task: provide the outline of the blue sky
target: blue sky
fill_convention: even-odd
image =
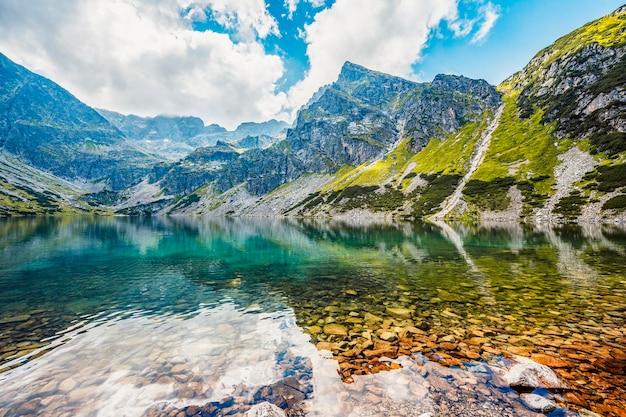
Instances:
[[[618,8],[622,1],[606,0],[116,0],[1,0],[0,5],[0,51],[15,61],[57,82],[88,104],[100,108],[146,116],[161,114],[194,115],[232,129],[242,122],[267,120],[273,118],[291,121],[299,107],[305,103],[318,88],[335,80],[343,63],[348,60],[369,68],[418,81],[430,81],[437,73],[450,73],[485,79],[495,85],[523,67],[536,52],[572,30]]]
[[[499,18],[484,43],[474,44],[469,43],[467,38],[455,38],[444,21],[439,28],[440,36],[433,36],[424,50],[422,60],[412,67],[422,80],[429,80],[439,73],[451,73],[460,74],[473,78],[483,78],[493,84],[498,84],[516,71],[522,69],[535,54],[561,37],[581,26],[613,11],[625,3],[621,0],[616,1],[606,0],[510,0],[493,2],[500,7]],[[461,3],[461,10],[465,6]]]

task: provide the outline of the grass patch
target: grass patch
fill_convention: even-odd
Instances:
[[[432,173],[438,172],[444,175],[456,175],[461,174],[467,171],[471,155],[475,145],[482,133],[488,125],[488,119],[492,114],[485,113],[482,118],[480,123],[476,122],[471,122],[466,124],[456,133],[450,135],[443,140],[434,138],[429,141],[425,148],[413,157],[412,161],[416,163],[415,172]]]
[[[421,175],[429,183],[424,187],[416,189],[416,195],[420,196],[414,201],[411,214],[416,218],[421,218],[436,212],[441,204],[449,195],[453,193],[462,177],[461,175],[453,175],[432,174],[430,175]]]
[[[488,182],[501,178],[513,177],[518,184],[535,178],[533,185],[537,193],[549,194],[552,189],[554,167],[559,163],[557,157],[560,150],[555,144],[555,140],[552,134],[553,126],[542,124],[543,111],[537,111],[527,119],[521,118],[518,114],[518,107],[516,103],[516,94],[510,94],[503,98],[506,105],[498,126],[494,132],[490,146],[486,154],[485,159],[474,175],[472,179]],[[563,143],[561,147],[567,146],[569,143]]]
[[[626,195],[622,194],[614,197],[605,202],[602,207],[603,210],[615,210],[620,213],[626,210]]]
[[[510,198],[508,194],[510,187],[515,184],[515,178],[511,177],[506,177],[502,178],[497,178],[491,181],[470,180],[462,191],[467,201],[475,205],[479,208],[485,210],[498,211],[502,211],[507,209],[510,203]]]
[[[558,214],[569,220],[573,220],[578,217],[582,213],[582,209],[589,200],[585,197],[580,195],[580,192],[574,190],[571,194],[565,197],[561,198],[554,208],[553,211],[554,214]]]

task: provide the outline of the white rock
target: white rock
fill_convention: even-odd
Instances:
[[[557,408],[557,404],[554,402],[546,398],[536,394],[529,394],[522,397],[522,399],[527,406],[536,411],[543,413],[549,413],[553,411]]]
[[[245,417],[286,417],[284,411],[275,405],[268,402],[263,402],[253,406],[247,413],[246,411]]]
[[[515,357],[516,363],[509,369],[504,371],[503,376],[509,386],[516,387],[543,388],[566,388],[566,386],[550,368],[544,365],[535,362],[530,359],[522,357]]]

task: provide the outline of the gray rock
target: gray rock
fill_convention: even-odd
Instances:
[[[502,374],[502,375],[510,387],[534,388],[568,388],[549,367],[535,362],[527,358],[521,357],[516,357],[514,364],[505,370],[495,368],[496,371]]]
[[[522,399],[527,406],[532,409],[539,412],[544,413],[549,413],[557,409],[557,404],[554,402],[546,398],[536,394],[528,394],[523,396],[522,395]]]
[[[284,411],[280,408],[275,405],[268,402],[263,402],[253,406],[249,411],[245,413],[245,417],[285,417],[286,415]]]

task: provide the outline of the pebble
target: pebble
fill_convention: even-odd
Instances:
[[[413,316],[414,312],[414,310],[409,309],[405,308],[393,307],[395,308],[389,307],[387,307],[386,312],[390,315],[396,318],[403,319],[409,319]]]
[[[309,326],[308,331],[309,329],[309,333],[313,335],[318,335],[316,334],[322,333],[322,329],[320,326],[314,325],[313,326]]]
[[[396,339],[397,338],[397,334],[396,333],[387,331],[388,332],[382,332],[379,337],[383,340],[386,341],[391,341]]]
[[[584,408],[582,408],[578,410],[579,415],[582,417],[601,417],[600,415],[589,410]]]
[[[0,324],[5,324],[23,322],[27,321],[31,318],[31,314],[22,314],[24,315],[8,316],[0,318]]]

